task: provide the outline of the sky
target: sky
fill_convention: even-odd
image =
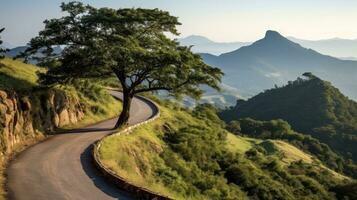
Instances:
[[[314,40],[334,38],[357,39],[357,0],[351,0],[241,0],[83,0],[81,1],[96,7],[107,7],[118,8],[129,7],[158,8],[169,11],[172,15],[177,16],[182,24],[178,29],[181,33],[181,38],[190,35],[200,35],[205,36],[215,41],[223,42],[238,41],[254,41],[263,37],[267,30],[276,30],[286,36],[292,36],[297,38]],[[15,46],[25,44],[43,28],[43,23],[44,19],[57,18],[63,15],[59,7],[63,0],[0,0],[0,27],[5,27],[6,29],[1,36],[4,41]]]

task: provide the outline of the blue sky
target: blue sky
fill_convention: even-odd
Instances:
[[[284,35],[313,40],[337,37],[352,39],[357,39],[357,0],[351,0],[262,0],[146,0],[84,0],[82,1],[97,7],[111,7],[115,8],[126,7],[133,7],[158,8],[169,11],[173,15],[178,16],[180,21],[183,25],[179,27],[182,37],[193,34],[206,36],[217,41],[253,41],[263,37],[265,31],[270,29],[279,31]],[[43,26],[42,21],[48,18],[59,17],[61,14],[59,6],[62,0],[0,0],[0,27],[5,27],[6,29],[2,36],[3,40],[14,45],[18,45],[25,44],[31,37],[36,36],[38,32]]]

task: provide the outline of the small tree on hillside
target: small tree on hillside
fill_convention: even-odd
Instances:
[[[8,50],[9,49],[3,48],[1,46],[3,42],[1,39],[1,35],[0,37],[0,59],[4,58],[5,54]],[[5,29],[5,28],[1,28],[0,31],[0,35]]]
[[[130,105],[134,95],[144,92],[164,90],[175,96],[187,95],[198,99],[202,93],[199,85],[204,84],[217,89],[221,78],[223,74],[218,68],[214,68],[205,64],[199,55],[194,54],[188,47],[179,46],[178,41],[169,39],[165,34],[167,33],[179,35],[175,27],[181,23],[167,12],[156,9],[127,9],[95,8],[78,2],[62,3],[61,9],[68,15],[58,19],[45,20],[45,29],[40,32],[38,37],[31,39],[30,48],[24,53],[28,58],[40,50],[46,54],[45,61],[54,60],[59,63],[58,67],[52,68],[40,77],[40,82],[47,85],[58,83],[63,83],[75,78],[107,77],[114,75],[119,79],[123,92],[123,110],[115,127],[128,123]],[[65,47],[61,55],[54,55],[52,46],[60,45]]]
[[[305,72],[306,73],[302,73],[304,74],[302,75],[310,80],[318,78],[312,73],[310,72]]]

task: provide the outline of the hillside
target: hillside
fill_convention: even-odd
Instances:
[[[242,93],[249,94],[257,94],[264,89],[268,89],[275,85],[281,85],[307,71],[311,72],[324,79],[329,80],[337,87],[341,89],[346,95],[357,100],[357,84],[354,80],[354,76],[357,72],[357,62],[342,60],[321,54],[313,50],[304,48],[298,44],[291,41],[274,31],[267,31],[265,37],[248,46],[243,47],[237,50],[217,56],[206,54],[201,54],[206,63],[219,67],[224,71],[225,75],[223,83],[236,88]]]
[[[36,66],[28,64],[26,64],[20,61],[9,59],[11,58],[5,58],[4,60],[0,60],[0,89],[12,89],[17,91],[22,90],[26,90],[31,88],[37,85],[37,78],[38,80],[37,73],[40,72],[44,72],[45,70],[44,68],[40,68]]]
[[[309,134],[318,139],[322,142],[327,144],[336,152],[342,154],[346,161],[350,158],[357,162],[357,103],[349,99],[345,96],[336,88],[329,83],[318,78],[311,74],[307,73],[305,79],[300,78],[283,87],[271,89],[261,93],[246,101],[238,101],[235,107],[233,107],[220,113],[220,116],[226,121],[230,121],[248,117],[260,120],[282,119],[287,121],[296,130],[302,133]]]
[[[224,130],[224,124],[218,118],[215,110],[212,106],[204,105],[199,106],[193,111],[183,108],[174,103],[159,100],[161,116],[157,121],[141,126],[128,135],[113,135],[105,138],[99,151],[102,162],[118,174],[135,184],[177,199],[335,199],[334,194],[328,191],[332,187],[349,182],[347,178],[329,169],[313,156],[300,150],[284,141],[259,139],[237,136]]]
[[[86,110],[86,118],[81,121],[78,125],[91,123],[105,119],[109,116],[112,117],[119,113],[120,107],[120,103],[108,94],[103,88],[107,86],[118,86],[113,83],[118,81],[111,78],[103,80],[78,80],[66,85],[57,85],[52,89],[63,91],[69,96],[73,96],[80,100]],[[8,58],[0,60],[0,90],[6,90],[15,91],[20,97],[29,96],[34,98],[42,92],[46,92],[46,88],[36,88],[39,86],[37,82],[38,78],[38,73],[45,72],[46,68],[30,64],[26,64],[19,60],[15,60]],[[110,106],[117,106],[118,110],[112,110]]]
[[[4,170],[9,158],[29,145],[44,139],[46,134],[50,134],[59,129],[66,129],[91,124],[116,116],[120,111],[121,103],[113,98],[100,84],[105,83],[86,80],[79,80],[66,85],[58,85],[52,88],[40,88],[37,82],[38,76],[38,72],[45,72],[45,68],[23,63],[23,62],[6,58],[0,61],[0,161],[0,199],[3,199],[5,195],[5,181]]]

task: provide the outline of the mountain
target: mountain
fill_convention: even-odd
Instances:
[[[25,51],[28,47],[29,46],[19,46],[17,47],[11,48],[6,54],[6,56],[10,57],[14,57]]]
[[[267,90],[253,97],[246,101],[242,100],[237,101],[237,105],[220,113],[220,116],[227,122],[237,119],[250,117],[259,120],[264,120],[281,119],[285,120],[296,130],[302,133],[308,134],[327,144],[336,152],[343,156],[345,160],[352,159],[356,164],[357,160],[357,103],[349,99],[330,83],[322,80],[311,73],[305,73],[303,78],[299,78],[295,81],[291,81],[285,86]],[[355,175],[357,175],[357,168],[354,168]]]
[[[357,57],[357,39],[355,40],[337,38],[322,40],[315,40],[317,41],[309,40],[305,40],[292,37],[288,37],[288,39],[294,42],[298,43],[304,47],[313,49],[321,53],[326,55],[330,55],[335,57],[346,58],[352,58],[356,59]]]
[[[311,40],[301,39],[294,37],[290,36],[286,38],[304,47],[312,49],[323,54],[339,58],[345,60],[357,60],[357,39],[346,39],[336,38],[320,40]],[[243,46],[246,46],[252,44],[252,42],[234,42],[222,43],[213,41],[205,37],[197,35],[193,35],[186,37],[177,40],[183,45],[188,46],[194,45],[193,50],[198,53],[207,53],[215,55],[219,55],[225,53],[233,51]]]
[[[179,39],[179,41],[181,44],[182,45],[188,45],[186,46],[193,45],[198,45],[202,44],[215,43],[215,42],[203,36],[195,35],[192,35],[188,36],[184,38]]]
[[[6,54],[7,57],[9,57],[13,58],[18,55],[19,55],[23,52],[29,47],[27,46],[20,46],[13,48],[9,50]],[[53,48],[53,53],[58,54],[60,54],[62,52],[62,48],[59,46],[57,46]],[[29,63],[33,64],[37,64],[37,61],[35,60],[29,60]],[[36,56],[42,57],[42,53],[38,52]]]
[[[177,40],[179,41],[181,45],[188,46],[193,46],[192,50],[197,53],[208,53],[212,54],[217,55],[235,50],[243,46],[249,45],[251,43],[247,42],[229,42],[225,43],[221,42],[215,42],[203,36],[192,35],[187,37],[179,39]]]
[[[209,54],[200,54],[206,63],[221,68],[225,74],[223,81],[226,85],[237,88],[241,93],[253,95],[265,89],[269,89],[275,85],[281,85],[307,71],[311,72],[324,79],[329,80],[351,98],[357,99],[357,82],[354,80],[357,73],[357,61],[342,60],[321,54],[311,49],[304,48],[300,45],[289,40],[275,31],[267,31],[264,38],[255,42],[251,45],[242,47],[234,51],[217,56]]]

